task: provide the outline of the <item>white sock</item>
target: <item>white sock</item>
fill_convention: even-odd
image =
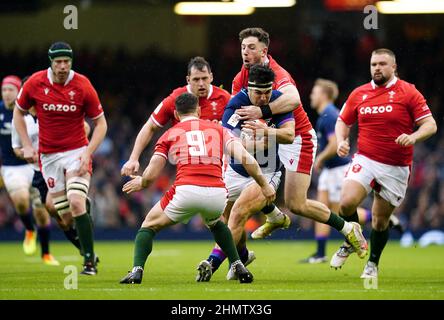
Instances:
[[[351,232],[353,228],[353,224],[350,224],[352,223],[346,221],[344,225],[344,226],[340,232],[344,235],[346,235]]]
[[[278,222],[282,221],[283,218],[284,220],[284,215],[279,209],[276,205],[274,209],[274,210],[266,215],[268,223],[269,222]]]

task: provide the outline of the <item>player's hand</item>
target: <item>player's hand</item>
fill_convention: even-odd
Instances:
[[[143,189],[142,182],[142,178],[141,176],[137,176],[131,175],[129,176],[133,179],[124,184],[122,191],[128,194],[139,191]]]
[[[91,162],[91,155],[88,150],[85,150],[82,154],[80,160],[80,165],[78,171],[78,176],[82,176],[88,173]]]
[[[24,147],[23,150],[23,158],[29,163],[35,163],[37,160],[38,162],[38,155],[35,149],[31,146],[29,147]]]
[[[416,143],[416,139],[411,136],[413,135],[404,134],[400,134],[402,135],[398,136],[396,140],[394,141],[398,144],[404,147],[411,146],[415,144]]]
[[[342,157],[346,157],[348,156],[350,151],[350,147],[348,137],[347,139],[339,143],[338,142],[337,152],[338,156]]]
[[[253,120],[260,119],[262,116],[262,112],[260,108],[256,106],[251,105],[249,106],[242,106],[242,108],[236,110],[236,115],[237,113],[240,117],[240,120]]]
[[[130,159],[124,164],[121,170],[121,175],[124,176],[129,176],[137,174],[138,171],[140,166],[139,161]]]
[[[314,171],[317,173],[319,173],[322,169],[324,166],[324,161],[323,161],[320,159],[316,158],[314,165]]]
[[[266,131],[268,130],[268,126],[264,123],[260,121],[250,120],[243,122],[242,129],[247,131],[247,132],[251,131],[254,135],[256,137],[262,137],[266,136]]]
[[[275,199],[276,197],[276,192],[273,187],[269,184],[268,183],[263,187],[261,187],[261,190],[266,199],[267,203],[267,205],[271,204]]]

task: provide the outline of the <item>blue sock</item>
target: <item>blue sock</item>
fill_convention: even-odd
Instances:
[[[365,223],[366,223],[372,220],[372,215],[370,210],[366,209],[365,210]]]
[[[41,247],[41,252],[42,256],[49,253],[49,246],[50,232],[49,225],[47,226],[41,226],[37,228],[38,235]]]
[[[207,260],[208,261],[211,263],[212,267],[212,271],[215,272],[220,266],[226,258],[226,256],[224,252],[221,249],[217,248],[213,248],[213,249],[210,255]]]
[[[24,214],[19,214],[19,216],[24,226],[27,231],[33,231],[35,230],[34,227],[31,212],[29,211],[28,213]]]
[[[317,243],[317,249],[316,256],[320,257],[324,257],[325,256],[327,237],[316,237]]]
[[[241,262],[245,264],[248,259],[249,252],[246,246],[245,246],[240,249],[238,249],[238,253],[241,260]]]

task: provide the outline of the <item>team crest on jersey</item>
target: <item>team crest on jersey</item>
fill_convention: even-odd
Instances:
[[[393,90],[389,92],[388,91],[389,97],[389,98],[391,101],[389,102],[392,102],[393,98],[393,96],[397,93],[393,91]]]
[[[46,89],[45,87],[44,92],[46,96],[49,92],[49,89],[47,88]]]
[[[213,110],[216,110],[216,108],[218,104],[218,103],[214,101],[212,102],[211,103],[212,108],[213,106]]]
[[[362,96],[362,100],[364,101],[368,96],[369,95],[365,94]]]
[[[73,100],[76,93],[73,91],[71,91],[67,94],[69,94],[71,100]]]
[[[356,165],[353,165],[352,170],[354,173],[358,173],[362,168],[362,166],[358,164],[354,164]]]

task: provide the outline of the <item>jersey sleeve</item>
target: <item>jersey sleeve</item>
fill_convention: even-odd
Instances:
[[[168,160],[168,154],[171,144],[171,143],[168,138],[169,136],[170,130],[168,130],[160,137],[155,146],[154,153],[154,155],[158,155],[163,157]]]
[[[97,93],[93,86],[92,85],[88,80],[85,86],[85,88],[84,104],[85,106],[86,115],[93,120],[98,118],[104,114],[104,112]]]
[[[295,83],[291,76],[288,73],[288,72],[283,69],[278,69],[275,71],[275,75],[276,75],[274,83],[275,83],[275,89],[278,90],[279,90],[286,86],[291,85],[295,86]]]
[[[412,85],[410,101],[408,105],[413,118],[415,123],[420,120],[424,118],[432,115],[432,114],[426,102],[426,100],[422,94]]]
[[[233,80],[232,85],[231,96],[235,96],[236,95],[240,92],[242,88],[241,77],[241,72],[239,72],[235,77]]]
[[[164,127],[170,120],[174,118],[175,103],[175,99],[171,94],[161,102],[154,111],[151,115],[150,118],[158,127]]]
[[[30,109],[35,104],[31,94],[32,86],[32,82],[30,78],[22,87],[19,92],[16,101],[16,106],[23,111],[26,111]]]
[[[350,126],[354,124],[357,120],[357,113],[356,109],[357,105],[357,96],[356,91],[352,92],[347,100],[342,107],[340,111],[339,118],[348,126]]]
[[[294,121],[294,116],[292,112],[287,112],[289,113],[278,114],[273,116],[273,121],[277,128],[281,127],[281,126],[290,121]]]

